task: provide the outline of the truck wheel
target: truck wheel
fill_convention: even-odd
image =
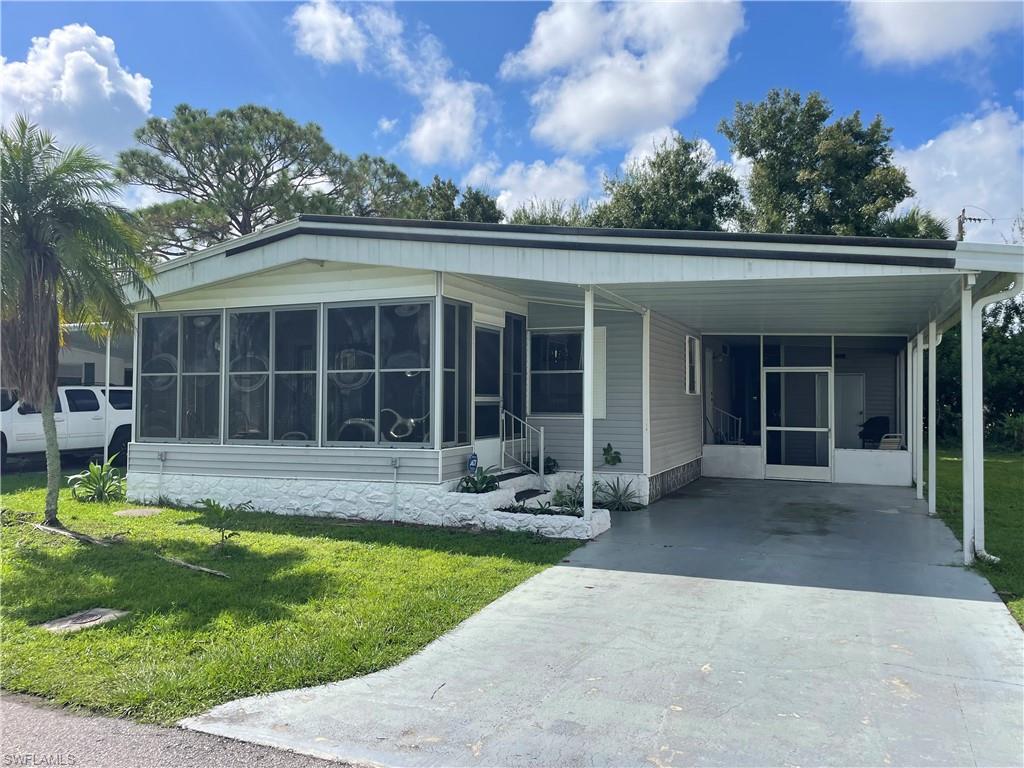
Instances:
[[[123,467],[127,461],[127,451],[131,436],[130,427],[123,426],[116,429],[112,437],[108,449],[109,456],[117,455],[113,463]]]

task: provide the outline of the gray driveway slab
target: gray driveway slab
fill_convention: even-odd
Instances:
[[[347,761],[404,766],[962,765],[1021,765],[1024,728],[1024,635],[985,579],[961,567],[958,541],[905,489],[703,479],[644,511],[614,515],[612,530],[500,599],[402,664],[367,677],[232,702],[183,723],[188,728]]]

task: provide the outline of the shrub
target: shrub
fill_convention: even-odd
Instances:
[[[601,482],[597,484],[597,502],[601,507],[614,511],[631,511],[642,508],[638,492],[633,489],[631,481],[627,481],[624,485],[619,477],[609,482]]]
[[[103,502],[124,500],[126,493],[125,479],[118,470],[111,465],[117,454],[113,454],[103,465],[90,462],[88,469],[74,475],[68,476],[67,480],[72,495],[76,500],[84,502]]]
[[[557,490],[554,494],[553,501],[554,506],[563,508],[567,514],[582,514],[583,508],[583,481],[582,477],[574,485],[566,488]]]
[[[546,475],[554,474],[558,472],[560,464],[554,457],[550,456],[545,456],[543,473]],[[531,469],[536,472],[538,468],[538,455],[533,455],[529,464]]]
[[[611,466],[619,464],[622,462],[621,453],[613,448],[612,444],[608,443],[603,449],[603,454],[604,464]]]
[[[493,467],[482,468],[478,467],[475,474],[465,476],[460,481],[457,487],[457,492],[479,494],[486,493],[499,489],[499,484],[498,479],[493,472],[495,468]]]
[[[1016,451],[1024,450],[1024,413],[1004,413],[997,421],[990,426],[990,433],[989,437],[992,443],[1004,448]]]

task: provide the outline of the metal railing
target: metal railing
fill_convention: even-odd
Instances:
[[[506,469],[509,462],[514,465],[535,473],[540,477],[542,485],[546,489],[544,478],[544,427],[537,428],[506,410],[501,411],[501,469]]]
[[[743,419],[717,407],[712,407],[712,429],[717,443],[738,445],[743,443]]]

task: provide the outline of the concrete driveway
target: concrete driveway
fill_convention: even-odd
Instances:
[[[954,536],[904,489],[703,479],[645,511],[614,515],[612,531],[576,551],[569,560],[526,582],[399,666],[359,679],[232,702],[183,723],[188,728],[341,760],[403,766],[964,765],[1020,765],[1024,725],[1024,635],[983,578],[956,565],[960,557]]]

